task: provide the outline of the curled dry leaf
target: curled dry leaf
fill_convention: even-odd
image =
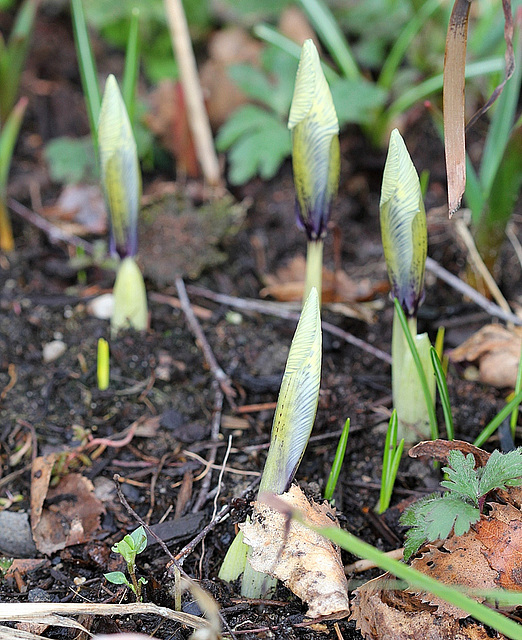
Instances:
[[[410,592],[391,590],[388,582],[394,578],[387,573],[361,586],[355,593],[355,598],[352,602],[352,617],[366,640],[426,640],[491,640],[491,637],[483,626],[470,620],[464,627],[457,618],[447,615],[434,618],[433,607],[425,603]],[[500,640],[506,637],[499,634],[495,637]]]
[[[492,324],[484,327],[459,346],[449,353],[450,360],[457,363],[472,363],[478,365],[480,381],[498,388],[515,387],[516,378],[522,345],[522,329],[518,327],[511,329],[496,324]]]
[[[244,542],[253,548],[248,560],[254,569],[279,579],[309,606],[307,615],[311,618],[327,617],[337,619],[347,616],[349,612],[348,587],[339,550],[335,545],[310,529],[294,520],[289,521],[288,516],[261,502],[255,502],[252,521],[240,525],[244,535]],[[277,497],[288,505],[290,509],[299,511],[307,522],[316,527],[330,527],[337,522],[334,509],[327,504],[310,503],[298,486],[292,486],[288,492]]]

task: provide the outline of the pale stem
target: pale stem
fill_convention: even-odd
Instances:
[[[308,241],[307,248],[306,270],[304,296],[303,297],[303,304],[307,299],[310,292],[314,286],[317,290],[320,305],[321,304],[322,294],[322,276],[323,254],[323,240],[321,239]]]

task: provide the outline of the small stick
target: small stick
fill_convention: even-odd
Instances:
[[[184,561],[192,552],[199,542],[205,538],[207,534],[211,531],[222,521],[227,517],[231,509],[231,504],[229,503],[224,505],[212,520],[188,543],[176,554],[175,559],[179,565],[182,565]],[[260,476],[251,482],[241,493],[239,497],[244,497],[251,491],[256,488],[260,481]]]
[[[8,198],[8,207],[15,213],[31,224],[38,228],[46,234],[50,241],[54,243],[58,241],[62,241],[68,244],[75,246],[84,250],[86,254],[93,255],[95,251],[94,245],[73,234],[68,233],[50,222],[40,215],[23,205],[13,198]]]
[[[211,465],[215,464],[219,439],[224,394],[220,388],[216,388],[211,429],[211,442],[215,444],[210,450],[209,455],[209,473],[203,478],[200,491],[197,499],[192,509],[192,513],[196,513],[201,509],[207,498],[212,476]],[[217,387],[217,383],[213,386]]]
[[[188,323],[199,345],[202,350],[206,361],[214,377],[219,384],[223,392],[231,405],[235,410],[235,404],[233,398],[237,395],[232,387],[231,380],[219,365],[196,317],[192,310],[183,279],[178,277],[176,280],[176,285],[180,302]]]
[[[467,297],[484,310],[490,315],[519,326],[522,325],[522,319],[510,312],[508,313],[482,295],[472,287],[445,269],[430,257],[427,257],[426,264],[426,268],[463,295]]]
[[[358,573],[374,568],[377,566],[372,560],[361,559],[351,564],[344,567],[345,574]],[[399,548],[386,553],[385,555],[391,558],[398,560],[402,560],[404,551],[404,548]]]
[[[458,219],[456,223],[457,232],[464,244],[468,252],[471,261],[474,267],[479,273],[490,292],[492,296],[496,301],[499,306],[505,313],[510,314],[511,310],[494,279],[485,264],[477,249],[473,238],[468,228],[462,219]]]
[[[187,106],[187,116],[194,140],[197,155],[206,181],[212,186],[219,186],[221,182],[219,164],[215,150],[210,125],[205,107],[195,59],[186,18],[181,0],[165,0],[165,6],[173,48],[179,67],[184,96]]]
[[[238,298],[224,294],[219,294],[198,286],[190,286],[189,288],[192,293],[244,311],[257,312],[267,315],[271,315],[289,320],[298,321],[299,317],[299,313],[294,312],[290,308],[277,303],[258,300],[244,299]],[[385,352],[327,322],[322,321],[322,329],[369,353],[375,357],[391,365],[391,356]]]

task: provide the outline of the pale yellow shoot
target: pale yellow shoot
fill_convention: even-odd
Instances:
[[[132,328],[138,331],[145,330],[148,325],[148,312],[145,286],[141,272],[133,258],[127,257],[120,263],[113,291],[114,301],[114,311],[111,320],[111,337],[115,336],[119,330]]]

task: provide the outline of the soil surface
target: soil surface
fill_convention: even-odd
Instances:
[[[174,557],[227,504],[231,513],[185,556],[183,568],[218,600],[224,620],[239,638],[337,638],[333,621],[312,629],[306,625],[306,606],[281,585],[274,601],[261,604],[242,601],[235,586],[220,582],[216,574],[235,532],[234,524],[243,521],[256,490],[247,490],[263,468],[279,385],[296,322],[248,308],[244,300],[259,299],[267,277],[305,252],[305,237],[295,226],[291,167],[287,163],[273,182],[255,181],[232,192],[237,204],[232,222],[209,243],[218,258],[193,270],[207,246],[199,217],[207,197],[199,182],[175,183],[171,174],[145,176],[146,189],[163,224],[181,231],[166,233],[175,265],[170,267],[163,248],[155,255],[146,227],[140,253],[145,269],[150,308],[150,328],[146,333],[126,332],[110,341],[111,369],[109,390],[97,389],[96,367],[98,338],[109,336],[108,321],[92,316],[90,301],[112,288],[114,273],[97,263],[78,271],[69,259],[76,253],[70,243],[56,240],[13,213],[17,252],[0,258],[0,494],[3,511],[20,514],[14,529],[0,528],[0,552],[9,556],[43,560],[0,581],[0,601],[133,602],[130,591],[107,582],[102,574],[123,568],[109,548],[139,524],[117,497],[114,475],[131,509],[149,524],[165,523],[160,533]],[[435,490],[441,477],[431,465],[403,458],[390,510],[381,518],[372,511],[378,499],[385,424],[391,410],[390,365],[378,357],[325,330],[320,401],[314,431],[296,479],[312,493],[320,496],[327,480],[341,428],[348,417],[352,420],[348,448],[334,499],[342,527],[381,549],[390,550],[403,545],[397,505]],[[371,149],[355,128],[342,133],[342,177],[325,250],[325,267],[342,269],[356,285],[364,283],[370,301],[346,304],[354,318],[324,306],[323,320],[389,354],[392,316],[378,223],[378,201],[385,153]],[[25,85],[32,101],[14,162],[11,194],[35,209],[35,192],[47,206],[54,204],[57,192],[40,160],[42,144],[55,135],[88,133],[70,34],[65,24],[46,18],[39,23]],[[55,454],[51,484],[78,474],[91,481],[101,512],[100,526],[85,527],[85,540],[42,554],[28,532],[29,516],[37,487],[30,466],[35,458]],[[405,127],[405,137],[418,171],[431,171],[427,202],[430,256],[448,270],[459,275],[466,261],[446,214],[443,150],[430,121],[423,113],[413,113]],[[446,326],[446,347],[455,346],[491,319],[483,312],[428,272],[418,328],[434,339],[439,326]],[[506,393],[466,380],[450,366],[448,378],[457,438],[471,441],[504,404]],[[165,550],[152,542],[138,560],[138,573],[147,579],[144,601],[174,607],[173,583]],[[132,615],[83,621],[93,633],[137,630],[164,638],[188,638],[191,630],[155,617]],[[230,381],[232,393],[223,395],[179,304],[175,276],[182,276],[209,348]],[[508,300],[520,301],[520,267],[510,245],[503,254],[500,284]],[[64,503],[78,501],[77,485],[69,493],[47,498],[43,508],[59,513]],[[46,33],[63,30],[60,46],[69,47],[72,56],[60,56],[60,66]],[[340,621],[337,628],[345,639],[361,637],[352,622]],[[349,577],[351,587],[380,572],[373,571]],[[198,614],[198,605],[186,593],[182,609]],[[157,197],[158,178],[171,187],[169,197]],[[50,93],[37,96],[45,87],[33,78],[54,84]],[[235,297],[234,305],[212,297],[212,293]],[[67,633],[53,626],[45,634],[56,638]],[[74,114],[64,119],[64,104],[74,105]],[[50,343],[61,352],[49,356]],[[493,437],[486,448],[499,446]]]

